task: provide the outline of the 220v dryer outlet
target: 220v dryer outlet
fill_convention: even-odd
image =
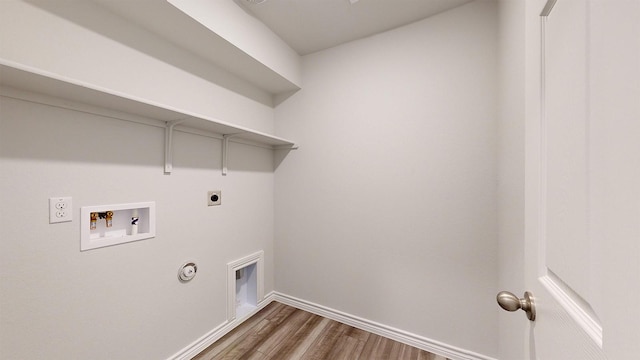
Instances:
[[[208,191],[208,206],[214,206],[221,205],[221,190],[217,190],[213,191]]]

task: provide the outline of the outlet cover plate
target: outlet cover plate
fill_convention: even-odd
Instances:
[[[55,197],[53,198],[49,198],[49,224],[64,222],[72,221],[72,197]]]
[[[207,199],[208,203],[208,206],[214,206],[221,205],[221,190],[217,190],[213,191],[208,191]]]

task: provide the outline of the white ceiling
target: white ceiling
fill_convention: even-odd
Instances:
[[[335,46],[344,43],[369,36],[411,23],[467,3],[473,0],[268,0],[260,4],[251,4],[251,0],[233,0],[266,25],[300,55],[304,55]]]

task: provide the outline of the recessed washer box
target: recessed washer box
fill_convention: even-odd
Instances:
[[[110,205],[88,206],[81,208],[81,251],[83,251],[130,242],[147,239],[155,237],[155,202],[141,202],[139,203],[115,204]]]

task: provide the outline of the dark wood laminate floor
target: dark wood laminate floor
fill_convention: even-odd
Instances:
[[[359,329],[276,302],[273,302],[259,312],[196,356],[194,360],[237,360],[241,359],[254,360],[382,360],[446,360],[445,358]]]

